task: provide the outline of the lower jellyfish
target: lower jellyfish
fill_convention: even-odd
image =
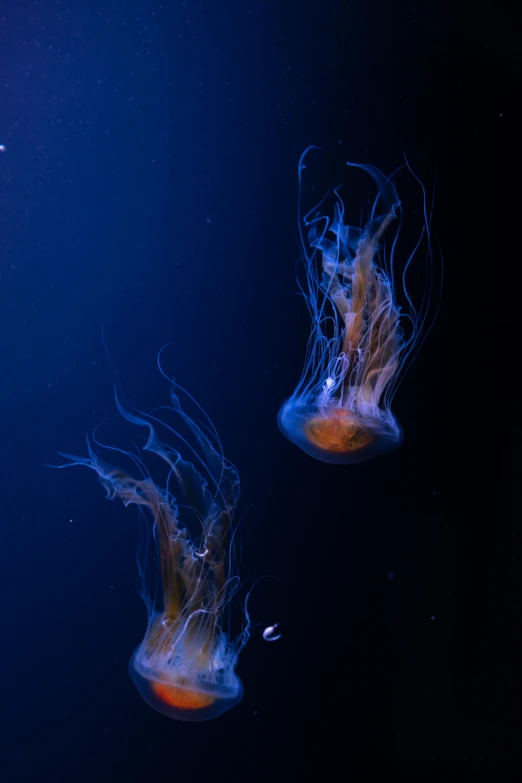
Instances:
[[[391,403],[401,377],[429,330],[428,317],[432,305],[431,286],[433,271],[430,231],[431,216],[427,210],[425,189],[406,163],[406,166],[422,190],[423,227],[412,252],[398,271],[395,257],[400,223],[389,245],[389,252],[380,251],[380,241],[401,208],[394,182],[375,167],[347,162],[348,166],[361,169],[372,178],[378,190],[368,221],[360,229],[344,222],[345,206],[338,189],[334,191],[335,201],[332,219],[320,211],[325,199],[303,218],[311,250],[307,253],[301,227],[300,232],[304,253],[306,281],[302,288],[312,320],[305,364],[300,380],[292,396],[283,403],[278,415],[278,423],[283,434],[309,455],[329,463],[353,464],[396,449],[402,443],[402,430],[391,410]],[[424,239],[426,244],[426,263],[422,302],[416,311],[406,285],[407,272]],[[309,147],[302,155],[299,165],[299,185],[301,194],[301,175]],[[402,313],[398,301],[398,292],[407,308]],[[402,328],[408,323],[408,337]]]
[[[239,496],[239,478],[236,468],[224,457],[217,431],[200,408],[206,423],[199,425],[184,412],[173,385],[169,411],[177,420],[175,427],[154,414],[128,411],[116,396],[117,407],[122,417],[132,424],[147,429],[146,442],[138,454],[112,447],[107,447],[132,466],[130,473],[102,461],[88,441],[89,456],[84,458],[63,454],[71,462],[60,467],[83,464],[96,472],[110,499],[120,498],[126,506],[135,504],[147,511],[151,522],[159,566],[159,590],[152,584],[146,584],[150,570],[151,547],[146,546],[149,561],[140,563],[144,599],[148,609],[148,624],[144,638],[132,656],[129,665],[130,676],[144,700],[157,711],[171,718],[187,721],[203,721],[220,715],[240,701],[243,690],[235,669],[239,653],[249,637],[249,622],[247,613],[242,633],[234,642],[230,641],[223,626],[224,611],[237,587],[237,578],[228,574],[231,527]],[[165,466],[166,480],[162,488],[153,480],[145,463],[146,453],[157,455]],[[157,433],[162,430],[173,445],[165,446]]]

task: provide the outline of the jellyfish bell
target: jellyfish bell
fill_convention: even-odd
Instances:
[[[129,662],[129,674],[142,698],[153,709],[170,718],[191,722],[200,722],[219,716],[237,704],[243,697],[243,685],[234,670],[238,656],[228,644],[224,633],[217,644],[208,645],[207,631],[202,635],[180,631],[175,623],[169,623],[162,614],[158,614],[143,642],[136,649]]]
[[[301,286],[312,320],[312,325],[303,372],[294,393],[282,405],[278,415],[278,424],[283,434],[310,456],[329,463],[354,464],[397,449],[403,441],[402,429],[392,413],[391,404],[401,378],[432,325],[435,316],[427,323],[431,307],[432,256],[430,238],[430,216],[427,209],[425,188],[406,162],[406,167],[421,187],[424,222],[420,237],[400,268],[396,256],[400,221],[396,221],[400,208],[400,201],[393,181],[374,166],[348,163],[350,167],[360,169],[371,177],[378,190],[368,219],[362,228],[348,225],[345,220],[345,204],[338,189],[334,191],[335,201],[332,218],[323,213],[324,200],[301,220],[307,229],[308,252],[301,227],[306,282]],[[406,284],[407,272],[424,238],[427,248],[423,299],[420,308],[416,310]],[[394,221],[398,228],[386,247],[380,248],[385,235]],[[299,181],[301,189],[301,178],[306,150],[299,163]],[[399,298],[406,307],[405,313],[400,309]]]
[[[288,400],[282,407],[278,415],[278,425],[283,434],[310,456],[324,462],[335,464],[355,464],[397,449],[401,445],[403,437],[401,427],[393,416],[380,418],[358,415],[346,408],[339,406],[328,408],[312,404],[294,404]]]

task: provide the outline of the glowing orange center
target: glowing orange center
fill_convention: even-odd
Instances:
[[[375,439],[373,434],[356,420],[351,413],[342,409],[334,409],[326,416],[318,416],[311,419],[306,425],[305,431],[308,438],[313,444],[324,450],[332,452],[355,452],[361,450],[371,444]]]
[[[170,706],[186,709],[201,709],[209,706],[216,700],[213,696],[196,691],[170,684],[154,682],[151,683],[153,691],[162,701]]]

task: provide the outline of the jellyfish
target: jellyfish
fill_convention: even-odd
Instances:
[[[171,390],[171,406],[149,414],[138,412],[121,402],[116,392],[116,402],[119,413],[128,423],[146,429],[145,443],[136,453],[113,447],[106,447],[131,466],[128,470],[108,464],[98,455],[88,439],[88,457],[60,454],[70,461],[61,467],[83,464],[96,472],[110,499],[119,498],[125,506],[136,505],[149,516],[149,537],[139,550],[147,559],[139,558],[142,593],[148,612],[147,628],[143,639],[130,659],[129,674],[141,696],[154,709],[168,717],[185,721],[202,721],[218,716],[238,703],[244,690],[235,670],[239,653],[250,635],[247,608],[242,630],[234,641],[230,640],[224,625],[225,610],[238,586],[238,578],[230,572],[232,525],[239,495],[239,478],[236,468],[224,457],[219,436],[207,415],[197,406],[205,421],[198,425],[182,408],[178,394],[180,389],[174,385]],[[150,454],[158,458],[155,462],[166,476],[163,486],[152,478],[146,463]],[[150,576],[152,560],[159,562],[158,573]],[[174,416],[172,424],[166,415]],[[164,438],[173,443],[163,444]]]
[[[360,228],[345,223],[345,206],[338,188],[333,191],[335,201],[332,218],[322,212],[324,200],[303,218],[311,250],[307,252],[300,220],[300,232],[306,280],[301,286],[312,320],[303,372],[294,393],[281,406],[277,420],[282,433],[309,455],[328,463],[353,464],[397,449],[403,440],[402,430],[390,407],[400,380],[433,323],[432,292],[433,266],[430,236],[431,215],[427,207],[425,188],[406,162],[406,166],[421,188],[423,227],[411,253],[399,269],[396,257],[400,223],[385,253],[379,248],[385,233],[400,211],[400,201],[393,181],[372,165],[346,163],[367,173],[378,188],[367,222]],[[426,259],[422,300],[418,309],[414,307],[406,282],[408,271],[422,244],[426,239]],[[301,180],[307,148],[299,161],[299,191],[301,200]],[[398,301],[399,292],[406,309],[403,313]]]

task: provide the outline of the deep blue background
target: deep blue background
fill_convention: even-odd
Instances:
[[[469,237],[464,237],[473,189],[471,153],[485,138],[503,144],[499,123],[508,103],[484,82],[498,36],[483,50],[475,16],[461,38],[438,4],[420,9],[418,3],[245,0],[178,2],[99,0],[37,3],[15,0],[2,4],[0,28],[0,163],[0,404],[2,451],[0,751],[2,780],[54,781],[135,780],[222,781],[327,779],[334,769],[425,771],[480,766],[506,755],[506,733],[496,726],[508,698],[502,637],[503,590],[498,548],[480,479],[471,467],[485,441],[470,410],[480,411],[479,389],[468,380],[479,354],[466,311],[469,286]],[[127,675],[127,661],[144,631],[145,613],[136,589],[137,515],[106,500],[90,471],[49,471],[58,450],[84,453],[84,436],[113,411],[113,374],[102,344],[101,323],[121,382],[131,402],[144,410],[167,401],[168,386],[156,370],[156,351],[171,340],[166,366],[210,414],[242,479],[241,572],[247,585],[269,573],[251,598],[254,623],[280,622],[283,638],[267,645],[256,631],[238,663],[246,694],[240,706],[214,722],[199,725],[170,722],[144,705]],[[304,303],[295,295],[297,162],[308,144],[322,145],[327,159],[363,161],[390,171],[401,162],[401,145],[418,163],[429,185],[437,173],[434,225],[446,257],[446,283],[439,320],[396,398],[395,411],[405,430],[405,443],[397,454],[347,469],[314,462],[282,438],[276,426],[276,412],[299,378],[309,326]],[[330,173],[313,167],[317,192],[333,184]],[[472,79],[461,71],[470,59]]]

